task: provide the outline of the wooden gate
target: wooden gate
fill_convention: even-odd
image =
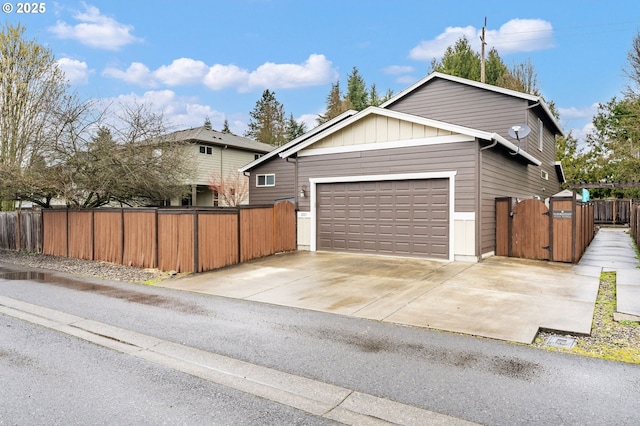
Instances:
[[[514,205],[514,199],[510,197],[496,199],[496,255],[523,258],[547,260],[562,262],[578,262],[594,236],[594,210],[592,204],[576,202],[575,198],[569,197],[552,197],[549,201],[549,209],[542,201],[535,199],[526,199]]]
[[[512,257],[540,259],[549,260],[549,210],[544,203],[536,199],[527,199],[517,204],[512,211]]]

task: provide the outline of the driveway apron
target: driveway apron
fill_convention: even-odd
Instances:
[[[411,258],[325,252],[298,251],[269,257],[223,269],[164,281],[158,285],[182,290],[325,312],[398,324],[435,329],[531,344],[540,328],[575,334],[589,334],[599,283],[600,268],[587,265],[582,266],[502,257],[491,257],[480,263],[442,262]]]

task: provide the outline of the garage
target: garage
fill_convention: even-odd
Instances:
[[[441,259],[449,259],[449,231],[450,221],[449,212],[450,184],[448,178],[427,179],[318,183],[316,190],[317,210],[317,250],[340,251],[423,257]]]

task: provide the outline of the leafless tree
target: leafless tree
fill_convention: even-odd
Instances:
[[[209,187],[218,194],[220,204],[229,207],[235,207],[241,204],[248,198],[249,192],[249,183],[248,178],[237,171],[229,171],[224,177],[220,172],[216,172],[209,178]]]

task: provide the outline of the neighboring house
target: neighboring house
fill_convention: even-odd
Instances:
[[[542,98],[434,72],[378,107],[370,107],[360,112],[349,111],[243,167],[240,171],[251,174],[250,196],[252,203],[267,203],[288,197],[298,206],[298,247],[302,249],[360,252],[422,257],[436,259],[477,261],[495,253],[495,198],[509,196],[522,199],[534,197],[544,199],[558,192],[564,179],[561,166],[555,162],[555,136],[563,132]],[[519,141],[508,136],[511,126],[524,124],[531,128],[531,133]]]
[[[190,195],[185,200],[171,200],[171,205],[216,206],[220,204],[216,193],[209,188],[211,177],[216,173],[224,177],[237,172],[239,168],[255,160],[274,149],[273,146],[235,135],[219,132],[205,126],[171,133],[169,136],[177,140],[189,142],[186,155],[194,156],[196,171],[193,181],[188,182],[192,190]],[[248,204],[248,199],[242,204]],[[240,174],[242,178],[247,179]]]

